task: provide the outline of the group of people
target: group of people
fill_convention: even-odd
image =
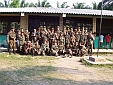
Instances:
[[[13,51],[14,53],[18,52],[26,55],[31,54],[32,56],[39,55],[49,55],[58,56],[63,55],[63,57],[67,57],[65,56],[72,57],[74,55],[78,56],[82,56],[86,53],[90,55],[92,55],[92,50],[93,46],[94,34],[93,36],[92,31],[88,31],[87,28],[82,27],[82,28],[79,27],[75,29],[71,28],[67,28],[65,27],[61,30],[59,26],[58,25],[56,30],[53,28],[46,28],[46,26],[45,26],[42,28],[34,29],[34,31],[30,33],[26,28],[25,31],[22,27],[17,33],[15,33],[15,29],[13,28],[8,32],[7,37],[7,41],[9,45],[9,53],[10,55]]]

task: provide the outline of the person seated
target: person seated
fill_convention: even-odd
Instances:
[[[66,47],[64,54],[64,57],[68,57],[71,58],[73,54],[71,48],[70,49],[69,44],[67,44]]]
[[[32,56],[36,55],[40,55],[41,53],[41,51],[39,43],[37,39],[37,37],[34,37],[33,41],[32,42]]]
[[[58,56],[58,47],[56,39],[53,43],[50,51],[51,55]]]
[[[23,46],[24,54],[29,55],[27,54],[31,54],[32,45],[31,41],[26,41],[26,42]]]

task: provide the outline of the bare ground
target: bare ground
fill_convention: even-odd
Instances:
[[[59,74],[61,78],[65,80],[70,80],[76,83],[76,82],[81,85],[82,83],[82,85],[86,84],[86,85],[90,84],[88,85],[94,85],[92,84],[97,85],[113,85],[113,69],[111,70],[108,68],[102,68],[88,67],[84,65],[80,62],[78,61],[80,61],[80,57],[75,57],[71,58],[61,58],[55,61],[56,62],[53,66],[57,67],[58,68],[57,70],[58,76]],[[112,55],[105,55],[102,57],[108,58],[113,60],[113,59]],[[71,85],[70,83],[69,85]]]
[[[10,80],[9,78],[7,81],[7,78],[5,83],[1,83],[0,85],[113,85],[113,69],[106,68],[90,67],[84,65],[80,62],[79,62],[81,57],[64,58],[58,57],[59,58],[53,61],[55,62],[51,65],[57,70],[54,70],[48,73],[44,74],[40,74],[40,75],[44,75],[43,78],[36,76],[35,75],[31,77],[25,76],[23,78],[18,77],[19,75],[14,71],[12,71],[10,70],[17,70],[17,68],[10,66],[1,66],[0,69],[4,69],[5,70],[7,76],[8,74],[12,79]],[[103,57],[108,58],[113,60],[113,54],[109,54],[111,55],[103,55]],[[41,63],[43,64],[44,62],[43,60],[38,63],[42,64]],[[6,70],[7,71],[9,71],[11,72],[6,72]],[[36,67],[31,67],[34,68]],[[13,82],[14,81],[16,82]]]

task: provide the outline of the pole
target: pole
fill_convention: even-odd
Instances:
[[[103,6],[103,0],[102,1],[101,10],[101,14],[100,25],[99,36],[98,45],[97,56],[97,58],[99,53],[100,43],[99,44],[100,41],[100,37],[102,26],[102,18],[103,18],[102,16],[103,12],[102,14]]]

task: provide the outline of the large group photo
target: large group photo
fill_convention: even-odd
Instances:
[[[92,54],[92,50],[93,44],[94,36],[90,30],[89,32],[86,30],[88,29],[83,27],[81,31],[80,27],[77,29],[63,27],[65,28],[61,31],[59,26],[57,26],[57,30],[54,30],[54,28],[49,29],[51,28],[46,29],[45,25],[44,28],[33,29],[35,30],[31,33],[26,29],[25,32],[22,27],[16,34],[13,27],[8,33],[7,37],[7,41],[9,45],[9,54],[19,52],[19,53],[27,55],[27,54],[36,55],[52,55],[56,56],[61,55],[66,55],[66,54],[70,56],[71,58],[74,55],[78,56],[82,56],[83,55],[87,52],[91,55]]]
[[[113,0],[77,0],[79,1],[73,0],[0,0],[0,85],[113,85]]]
[[[8,51],[9,49],[9,54],[14,53],[19,53],[25,55],[33,55],[31,56],[41,55],[46,56],[44,55],[51,56],[58,56],[63,55],[65,57],[67,56],[72,57],[73,55],[77,56],[90,55],[91,57],[92,53],[92,49],[94,49],[94,42],[96,35],[97,37],[96,33],[92,33],[92,30],[89,30],[88,32],[87,28],[83,27],[82,28],[78,27],[79,28],[74,28],[64,27],[63,30],[60,30],[60,28],[58,25],[56,30],[53,28],[46,28],[46,26],[42,27],[40,27],[36,29],[34,29],[34,31],[30,33],[26,28],[25,31],[22,27],[20,30],[17,30],[17,33],[16,33],[14,28],[11,28],[7,35],[7,41],[9,46]],[[108,49],[111,38],[109,33],[108,32],[105,36],[101,34],[100,33],[99,39],[100,37],[99,44],[100,49],[103,45],[103,41],[105,37],[106,45],[106,49]]]

